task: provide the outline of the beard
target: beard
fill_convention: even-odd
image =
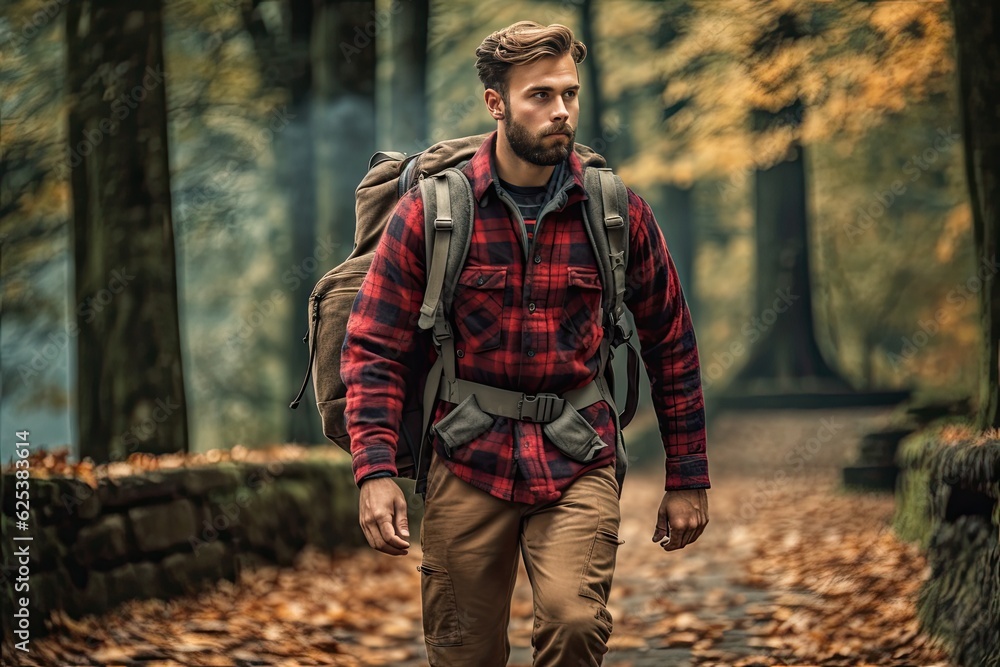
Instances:
[[[538,135],[533,135],[527,126],[520,124],[510,113],[506,121],[505,132],[507,141],[513,153],[519,158],[531,164],[542,166],[550,166],[555,165],[567,158],[570,152],[574,150],[575,129],[567,123],[551,126]],[[548,135],[560,132],[565,132],[569,141],[564,141],[562,137],[549,140]]]

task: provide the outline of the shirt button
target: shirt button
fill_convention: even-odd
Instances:
[[[542,259],[539,253],[534,256],[534,263],[537,264],[541,263]]]
[[[458,358],[463,358],[464,356],[464,350],[461,349],[457,349],[455,353]]]
[[[529,357],[533,357],[535,356],[535,352],[532,348],[532,350],[528,350],[527,355]]]
[[[477,285],[483,285],[485,282],[485,278],[481,276],[480,276],[477,281]]]
[[[534,302],[530,303],[529,302],[528,308],[529,312],[533,313],[536,309],[536,306]]]

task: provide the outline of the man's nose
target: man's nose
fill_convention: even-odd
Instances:
[[[551,116],[553,122],[564,122],[568,120],[569,114],[568,110],[562,97],[558,97]]]

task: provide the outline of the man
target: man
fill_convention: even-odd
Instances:
[[[453,319],[458,378],[528,394],[566,392],[588,385],[597,375],[603,331],[598,267],[582,216],[586,194],[580,162],[573,149],[579,111],[577,66],[587,51],[565,26],[520,22],[487,37],[476,51],[485,102],[498,127],[464,168],[477,202],[470,251],[456,290]],[[456,443],[435,436],[421,528],[423,624],[428,659],[433,666],[505,665],[509,655],[507,628],[519,550],[534,593],[534,665],[601,665],[613,622],[607,608],[619,539],[619,486],[615,476],[616,424],[607,402],[599,401],[568,415],[606,444],[586,463],[570,457],[546,435],[545,424],[486,414],[485,426]],[[388,554],[405,555],[409,546],[405,498],[391,478],[409,360],[434,355],[429,336],[415,327],[425,288],[424,210],[418,187],[400,199],[352,311],[343,350],[341,374],[347,386],[347,424],[360,496],[360,521],[371,547]],[[651,537],[669,552],[697,540],[707,524],[708,475],[700,371],[694,330],[666,244],[647,203],[629,190],[630,242],[626,303],[634,315],[666,454],[666,488]],[[441,400],[434,419],[440,428],[455,406]]]

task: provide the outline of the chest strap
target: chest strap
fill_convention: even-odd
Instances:
[[[529,395],[460,379],[450,382],[446,381],[441,383],[438,394],[441,399],[450,403],[459,404],[471,395],[475,395],[480,409],[487,413],[512,419],[541,423],[551,422],[561,415],[564,406],[568,401],[577,411],[602,400],[606,400],[596,380],[581,388],[565,392],[562,396],[552,393],[541,393],[534,395]]]

